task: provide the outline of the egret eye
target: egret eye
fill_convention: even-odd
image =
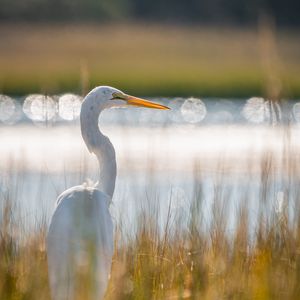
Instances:
[[[125,95],[119,92],[116,92],[112,94],[113,98],[110,100],[122,99],[120,100],[125,100]]]

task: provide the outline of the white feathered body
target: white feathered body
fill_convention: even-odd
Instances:
[[[126,104],[161,109],[168,109],[167,107],[125,94],[114,88],[106,86],[99,86],[90,91],[82,103],[80,117],[82,137],[89,151],[97,156],[99,164],[99,188],[84,186],[76,186],[65,191],[58,197],[57,206],[52,217],[47,238],[48,263],[50,286],[53,300],[72,300],[76,299],[93,300],[100,300],[105,293],[111,266],[113,251],[113,226],[109,210],[109,205],[114,194],[117,167],[114,147],[107,136],[102,134],[98,126],[100,112],[107,108],[124,106]],[[78,295],[83,289],[86,293],[80,296]]]
[[[102,299],[106,290],[110,273],[113,250],[113,225],[109,211],[110,197],[94,187],[87,187],[83,185],[73,187],[65,191],[58,197],[56,209],[52,217],[47,239],[48,263],[50,285],[53,299],[58,300],[72,300],[77,298],[82,291],[89,291],[84,296],[86,300]]]

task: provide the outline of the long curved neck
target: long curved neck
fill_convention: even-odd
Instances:
[[[99,164],[100,169],[99,184],[101,191],[112,197],[114,192],[115,187],[116,173],[116,164],[115,151],[113,146],[108,137],[107,137],[99,130],[98,123],[99,116],[101,112],[104,108],[94,104],[93,95],[88,95],[85,99],[82,105],[80,117],[81,125],[81,130],[82,136],[86,144],[89,151],[97,156]]]

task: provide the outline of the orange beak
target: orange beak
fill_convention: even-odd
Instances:
[[[169,107],[156,103],[148,101],[143,99],[128,95],[127,94],[125,99],[127,102],[127,104],[135,106],[145,107],[155,109],[163,109],[165,110],[170,109]]]

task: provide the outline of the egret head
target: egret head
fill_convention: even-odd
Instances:
[[[95,88],[90,92],[88,96],[92,96],[91,98],[96,102],[95,105],[99,107],[100,110],[107,108],[118,107],[138,106],[142,107],[146,107],[156,109],[169,109],[168,107],[163,105],[148,101],[143,99],[128,95],[119,90],[112,87],[106,86],[100,86]]]

